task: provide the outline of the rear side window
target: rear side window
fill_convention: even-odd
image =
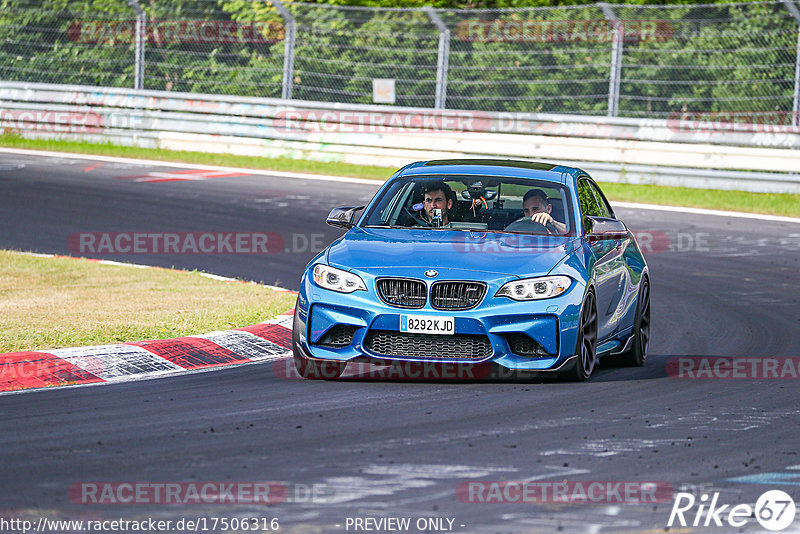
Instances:
[[[578,194],[581,213],[582,217],[590,216],[599,217],[608,216],[603,214],[603,213],[596,197],[592,190],[591,183],[584,179],[578,181]]]
[[[613,211],[603,195],[599,190],[596,184],[591,182],[586,182],[588,183],[596,198],[602,217],[614,218]]]

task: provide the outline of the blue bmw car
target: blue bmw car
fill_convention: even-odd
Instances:
[[[610,357],[637,367],[645,362],[650,334],[650,285],[647,265],[633,233],[618,218],[595,181],[581,169],[550,164],[508,160],[442,160],[412,163],[396,172],[379,190],[367,206],[335,208],[326,223],[348,230],[310,262],[303,273],[294,316],[293,353],[298,374],[309,379],[339,378],[350,361],[385,365],[400,362],[438,362],[463,366],[492,365],[504,370],[549,373],[580,382],[589,378],[599,357]]]

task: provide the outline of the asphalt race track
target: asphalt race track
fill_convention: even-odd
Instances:
[[[323,383],[285,378],[287,360],[182,376],[104,386],[44,390],[0,396],[0,507],[3,517],[83,519],[279,518],[281,532],[357,532],[355,519],[411,518],[411,532],[664,532],[673,504],[672,490],[718,496],[719,504],[754,503],[765,490],[783,489],[800,502],[800,379],[675,378],[675,357],[747,357],[748,367],[768,358],[797,363],[800,352],[800,224],[656,211],[618,209],[618,215],[653,245],[647,259],[651,270],[654,339],[644,368],[599,368],[587,384],[561,383],[549,379],[503,382],[431,380],[401,382],[353,378]],[[76,255],[73,235],[83,232],[269,232],[281,235],[283,249],[271,254],[84,254],[121,261],[193,269],[296,288],[302,267],[323,246],[342,233],[323,222],[331,206],[364,204],[378,186],[248,175],[173,181],[137,181],[137,177],[172,176],[181,169],[106,163],[80,159],[0,154],[0,248]],[[83,483],[205,483],[273,481],[285,488],[286,497],[273,504],[82,504],[73,489]],[[671,489],[667,497],[641,503],[613,496],[589,502],[515,502],[512,494],[487,504],[462,488],[490,488],[493,481],[604,483],[651,481]],[[720,532],[761,530],[754,517],[738,530],[725,523]],[[418,520],[452,519],[429,522],[415,530]],[[697,507],[685,516],[693,521]]]

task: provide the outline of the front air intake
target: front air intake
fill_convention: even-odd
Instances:
[[[334,348],[348,346],[352,343],[353,336],[358,327],[352,325],[338,324],[330,329],[317,343],[318,345],[334,347]]]
[[[523,333],[510,333],[505,335],[507,342],[512,353],[525,357],[542,357],[553,356],[546,351],[542,346],[529,336]]]
[[[377,330],[371,330],[367,335],[364,346],[370,351],[380,356],[429,360],[482,360],[490,357],[494,351],[489,338],[485,335],[458,334],[454,335],[436,335]]]

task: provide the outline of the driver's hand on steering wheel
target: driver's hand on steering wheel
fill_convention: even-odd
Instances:
[[[532,221],[543,225],[543,226],[547,226],[555,222],[551,215],[549,213],[542,211],[544,212],[539,212],[532,215],[531,218]]]
[[[566,226],[562,223],[557,222],[548,212],[541,211],[536,213],[531,216],[531,221],[541,224],[546,228],[549,234],[554,235],[560,235],[566,233]]]

